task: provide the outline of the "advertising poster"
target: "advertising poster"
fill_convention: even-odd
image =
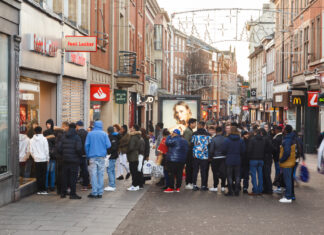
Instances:
[[[185,99],[179,99],[179,97],[173,99],[169,97],[168,99],[164,99],[160,100],[160,108],[162,112],[160,114],[162,117],[160,121],[164,123],[164,127],[169,129],[171,132],[175,129],[179,129],[182,133],[187,128],[189,119],[194,118],[198,120],[200,119],[200,114],[199,110],[200,104],[200,99],[190,99],[189,97]]]

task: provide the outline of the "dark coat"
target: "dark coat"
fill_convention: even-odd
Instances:
[[[272,154],[273,150],[272,143],[270,135],[265,135],[267,136],[263,136],[263,137],[265,141],[265,154],[264,163],[269,165],[270,164],[272,163]]]
[[[172,162],[178,162],[185,163],[186,161],[188,149],[188,144],[186,140],[180,136],[176,136],[172,138],[171,136],[168,136],[166,140],[166,144],[168,148],[168,152],[166,156],[166,160]]]
[[[64,164],[65,163],[76,164],[80,164],[80,160],[82,153],[82,143],[81,139],[77,134],[76,130],[74,129],[69,129],[69,131],[65,134],[63,136],[59,144],[58,148],[61,154],[62,154]]]
[[[45,136],[48,142],[49,146],[49,148],[50,160],[54,160],[56,159],[55,152],[55,134],[53,129],[48,129],[43,132],[44,138]]]
[[[84,129],[80,129],[77,131],[77,135],[81,138],[82,146],[82,156],[86,157],[85,148],[85,143],[88,132]]]
[[[118,157],[118,150],[120,138],[120,135],[117,133],[111,133],[113,134],[109,134],[109,139],[111,143],[111,148],[108,149],[107,152],[110,156],[109,160],[110,159],[117,159]]]
[[[272,146],[273,160],[276,162],[280,161],[279,160],[280,151],[280,147],[282,143],[283,136],[282,133],[278,133],[280,134],[275,135],[272,141]]]
[[[120,136],[119,147],[119,151],[118,149],[119,153],[120,153],[124,154],[128,152],[128,148],[130,139],[130,135],[127,133],[125,134]]]
[[[236,135],[232,134],[228,136],[224,142],[222,150],[223,154],[227,155],[226,156],[226,158],[225,162],[227,166],[237,166],[241,165],[241,155],[243,155],[246,149],[244,141],[241,139],[239,135]]]
[[[248,152],[248,148],[250,139],[248,138],[249,139],[244,139],[243,137],[243,140],[245,144],[246,148],[243,154],[242,153],[242,158],[241,158],[242,160],[241,165],[244,166],[249,166]]]
[[[225,158],[225,157],[222,151],[223,145],[225,141],[226,138],[224,136],[220,135],[215,135],[217,136],[213,137],[209,147],[209,157],[210,159],[217,158]]]
[[[135,131],[130,133],[130,138],[128,146],[127,158],[129,162],[136,162],[138,161],[138,157],[140,149],[140,145],[141,133],[140,131]]]
[[[144,138],[145,146],[144,159],[148,159],[150,155],[150,143],[148,138]]]
[[[266,140],[260,135],[255,135],[257,136],[253,136],[249,142],[248,151],[248,156],[249,160],[260,160],[264,161],[265,160],[266,146]]]

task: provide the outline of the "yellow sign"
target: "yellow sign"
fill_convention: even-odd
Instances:
[[[293,100],[293,104],[296,105],[301,105],[302,103],[301,98],[297,97],[296,96]]]

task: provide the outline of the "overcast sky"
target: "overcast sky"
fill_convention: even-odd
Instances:
[[[269,3],[269,0],[197,0],[158,0],[160,7],[166,9],[171,17],[172,12],[178,12],[197,9],[212,8],[243,8],[262,9],[263,3]],[[219,12],[217,16],[219,18],[224,18],[216,21],[218,22],[222,21],[217,27],[215,22],[211,22],[210,30],[211,32],[214,25],[215,31],[219,33],[211,35],[213,41],[217,42],[213,45],[217,48],[222,50],[230,48],[231,43],[233,47],[236,47],[238,66],[238,73],[242,75],[247,79],[248,77],[249,66],[248,53],[248,42],[242,42],[238,43],[236,42],[230,42],[220,43],[216,41],[222,40],[222,36],[226,36],[222,33],[225,32],[225,33],[232,31],[233,34],[236,30],[235,17],[232,22],[232,26],[229,22],[230,21],[229,17],[230,13],[228,12]],[[243,11],[239,15],[239,24],[238,31],[240,35],[243,30],[245,22],[251,19],[251,15],[254,19],[258,18],[259,13],[254,11]],[[202,31],[198,33],[203,37],[205,30],[203,30],[205,23],[201,23],[196,25]],[[206,16],[209,14],[211,15],[214,13],[202,13]],[[198,18],[202,19],[203,17],[201,14]],[[224,24],[224,31],[220,30],[223,26]],[[180,20],[185,21],[185,17]],[[223,39],[230,39],[224,37]],[[210,16],[216,18],[215,16]]]

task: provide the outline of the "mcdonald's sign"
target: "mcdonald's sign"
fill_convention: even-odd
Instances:
[[[292,104],[296,106],[300,106],[304,105],[304,101],[302,96],[293,96],[292,99]]]

